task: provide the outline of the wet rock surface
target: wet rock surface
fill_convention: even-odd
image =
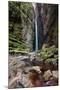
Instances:
[[[35,70],[38,74],[39,72],[39,79],[40,81],[37,80],[38,83],[42,83],[40,86],[53,86],[58,85],[58,70],[52,70],[50,65],[49,68],[46,69],[47,66],[48,68],[47,64],[44,65],[42,61],[36,60],[36,58],[34,58],[32,59],[31,57],[31,60],[29,56],[9,56],[9,76],[8,80],[9,78],[9,83],[8,87],[11,88],[24,88],[31,87],[35,87],[36,85],[34,85],[30,82],[29,77],[29,71],[31,70]],[[11,83],[12,81],[12,85]],[[37,85],[38,86],[40,84]]]

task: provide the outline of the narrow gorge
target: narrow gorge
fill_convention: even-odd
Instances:
[[[36,87],[53,86],[57,86],[58,84],[58,77],[59,79],[58,72],[58,66],[59,62],[58,57],[58,5],[56,4],[51,4],[37,3],[21,2],[9,1],[8,5],[9,9],[9,42],[9,47],[8,68],[8,84],[8,88],[19,88]]]

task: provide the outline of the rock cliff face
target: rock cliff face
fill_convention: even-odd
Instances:
[[[12,50],[16,50],[14,49],[21,50],[27,50],[29,49],[31,51],[35,51],[36,47],[36,34],[35,29],[36,31],[36,26],[37,24],[37,34],[38,42],[37,40],[38,46],[37,44],[39,50],[40,49],[41,49],[43,44],[46,43],[49,45],[53,45],[53,44],[57,46],[58,48],[58,5],[49,4],[45,4],[35,3],[36,7],[34,12],[34,8],[32,4],[32,3],[15,2],[9,2],[9,49]],[[36,17],[37,15],[37,19]],[[35,22],[36,20],[36,23]]]
[[[42,46],[42,44],[47,43],[50,45],[56,44],[54,45],[58,46],[58,42],[57,38],[58,34],[57,31],[58,33],[58,5],[48,4],[41,4],[37,3],[36,6],[37,10],[36,8],[37,12],[37,22],[38,36],[38,44],[39,50]]]
[[[58,32],[57,34],[58,28],[58,6],[56,5],[52,5],[54,4],[50,5],[51,4],[48,5],[46,5],[46,4],[42,6],[44,14],[43,12],[42,15],[43,19],[44,31],[44,40],[46,43],[52,44],[52,43],[56,45],[57,47],[58,45],[57,46],[58,42],[57,44],[58,39],[57,41],[57,36]],[[53,38],[53,34],[54,32],[54,36]],[[56,33],[56,34],[55,35],[55,33]],[[52,34],[52,35],[51,36],[51,34]],[[55,42],[55,40],[56,40],[56,41]],[[51,43],[49,43],[49,42],[50,42]]]

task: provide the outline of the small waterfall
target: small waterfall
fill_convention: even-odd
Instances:
[[[37,52],[38,48],[38,37],[37,24],[37,17],[38,13],[37,12],[36,3],[32,3],[34,10],[35,16],[34,21],[35,19],[35,39],[36,37],[35,44],[35,49]]]

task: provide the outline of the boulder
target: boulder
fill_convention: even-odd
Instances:
[[[38,66],[34,66],[31,68],[37,71],[37,72],[41,73],[40,67]]]
[[[43,76],[45,80],[49,80],[49,79],[52,75],[51,71],[50,70],[46,70],[48,71],[45,71]]]
[[[52,71],[52,73],[53,77],[58,78],[58,71],[56,70],[57,71]]]

